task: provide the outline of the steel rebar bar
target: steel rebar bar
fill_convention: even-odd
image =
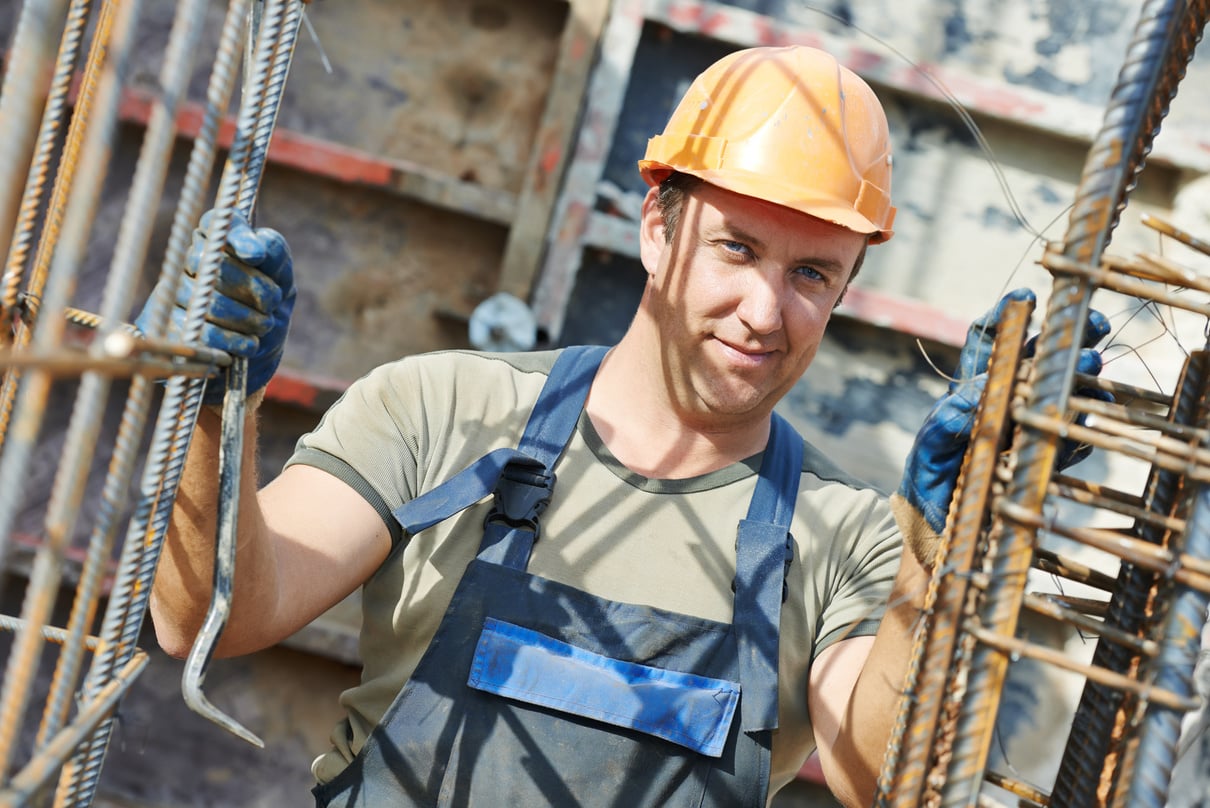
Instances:
[[[104,652],[95,655],[82,689],[86,697],[96,695],[132,655],[166,523],[165,500],[171,503],[203,382],[177,376],[167,382],[140,484],[140,494],[130,517],[112,590],[102,623],[101,636],[108,641]],[[151,338],[162,337],[168,321],[194,227],[200,216],[217,149],[218,128],[233,93],[244,23],[251,0],[232,0],[225,16],[208,82],[202,123],[191,150],[183,187],[173,218],[169,241],[157,283],[147,304],[146,319]],[[134,473],[138,441],[152,404],[153,386],[145,377],[134,377],[123,413],[110,474],[107,478],[89,547],[111,546],[128,495],[126,483]],[[56,803],[64,805],[89,805],[96,785],[113,721],[107,720],[77,750],[61,777]],[[215,277],[213,271],[208,278],[199,277],[198,285],[203,291],[194,304],[206,305],[209,286]],[[198,331],[187,331],[179,337],[185,344],[196,341]]]
[[[205,0],[182,0],[177,7],[160,76],[160,90],[152,109],[122,220],[102,299],[99,338],[91,343],[89,355],[97,359],[105,357],[107,336],[117,333],[117,324],[131,307],[135,282],[147,259],[154,211],[159,207],[175,140],[177,111],[187,88],[207,6]],[[91,467],[112,378],[105,373],[87,372],[82,377],[45,519],[47,537],[70,537],[82,502],[86,469]],[[80,639],[90,630],[98,604],[101,564],[85,565],[73,604],[67,628],[75,640],[67,644],[56,666],[38,741],[40,745],[57,732],[66,719],[66,713],[77,684],[82,657]],[[89,548],[89,555],[108,556],[109,547]]]
[[[119,3],[114,12],[111,45],[115,53],[99,68],[96,117],[85,130],[79,161],[82,168],[72,189],[63,214],[62,239],[49,262],[44,304],[49,311],[59,311],[67,306],[96,212],[116,130],[118,101],[129,61],[129,43],[142,3],[138,1]],[[13,426],[17,434],[0,461],[0,560],[6,556],[4,550],[27,477],[26,468],[45,413],[45,403],[52,377],[36,369],[28,374],[19,393]],[[7,774],[17,733],[21,728],[42,642],[41,633],[29,632],[20,635],[8,660],[0,703],[0,776]],[[36,558],[21,613],[28,623],[40,625],[48,621],[55,590],[46,583],[59,575],[56,559],[62,555],[65,536],[49,536]],[[60,317],[49,317],[36,329],[31,343],[38,349],[47,349],[60,344],[65,321]]]

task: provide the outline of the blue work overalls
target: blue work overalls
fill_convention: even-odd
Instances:
[[[764,808],[767,801],[772,730],[777,726],[778,624],[793,544],[788,532],[801,471],[802,439],[776,414],[749,512],[738,528],[733,625],[650,607],[610,601],[525,571],[554,480],[552,470],[574,430],[604,349],[579,347],[563,350],[553,367],[516,450],[496,450],[444,484],[398,509],[394,515],[411,535],[495,492],[479,553],[467,566],[438,630],[414,672],[352,763],[335,779],[314,789],[318,806],[639,806],[703,806]]]

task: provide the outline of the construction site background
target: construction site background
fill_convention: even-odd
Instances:
[[[870,81],[888,109],[895,149],[896,237],[872,252],[808,374],[780,409],[813,442],[853,473],[890,491],[916,429],[945,384],[968,323],[1011,287],[1050,288],[1039,240],[1019,222],[1057,238],[1140,7],[1129,0],[1053,0],[1041,3],[905,0],[694,2],[687,0],[316,0],[306,12],[317,36],[299,43],[258,206],[258,221],[284,233],[294,254],[300,294],[282,368],[262,408],[262,476],[272,478],[305,432],[348,383],[378,364],[409,353],[470,346],[467,326],[477,305],[500,290],[530,301],[541,344],[610,343],[623,333],[642,287],[635,222],[644,189],[634,165],[691,78],[723,52],[744,45],[797,41],[826,47]],[[309,766],[339,716],[338,695],[357,681],[358,604],[355,595],[278,648],[213,665],[206,683],[211,700],[266,740],[261,752],[188,711],[180,697],[181,663],[159,653],[149,629],[142,640],[152,661],[123,701],[95,804],[103,806],[282,806],[308,803]],[[1155,249],[1156,236],[1137,222],[1146,210],[1210,238],[1210,113],[1202,90],[1210,81],[1210,55],[1194,60],[1156,147],[1114,240],[1114,250]],[[96,307],[139,148],[175,2],[146,1],[104,199],[76,297],[81,308]],[[1013,667],[993,757],[1028,781],[1046,785],[1053,777],[1080,682],[1027,663]],[[75,387],[66,381],[54,388],[3,590],[3,613],[18,614],[27,562],[36,547]],[[1174,373],[1180,356],[1171,339],[1118,312],[1107,312],[1116,327],[1107,374],[1127,380]],[[1203,740],[1177,767],[1171,806],[1210,805],[1210,740]],[[830,805],[825,790],[805,777],[777,798],[778,807]],[[990,153],[942,97],[948,93],[969,109]],[[0,6],[0,45],[9,41],[20,3]],[[1091,642],[1073,632],[1056,640],[1075,656],[1091,654]],[[169,186],[179,184],[189,144],[182,136]],[[209,66],[202,57],[190,97],[201,98]],[[1165,247],[1188,264],[1210,270],[1202,256]],[[156,228],[160,255],[172,212],[166,207]],[[211,11],[211,43],[225,10],[217,1]],[[1204,344],[1201,331],[1179,335],[1189,347]],[[158,267],[149,264],[140,297],[146,297]],[[56,625],[66,619],[69,574]]]

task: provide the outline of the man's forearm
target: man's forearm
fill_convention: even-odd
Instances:
[[[834,749],[837,769],[826,773],[829,786],[841,801],[847,806],[870,806],[874,799],[878,777],[896,719],[905,676],[911,659],[915,633],[930,577],[910,551],[905,549],[888,608],[849,701]]]
[[[212,594],[216,535],[219,509],[218,482],[221,419],[215,408],[202,407],[191,443],[152,590],[151,613],[160,645],[173,657],[187,654],[204,619]],[[245,421],[239,504],[238,550],[231,614],[218,650],[220,654],[233,654],[254,650],[259,646],[253,636],[259,619],[271,615],[276,593],[275,561],[271,544],[263,539],[263,523],[257,501],[257,456],[256,400],[250,400]]]

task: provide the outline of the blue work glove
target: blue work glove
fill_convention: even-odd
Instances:
[[[206,346],[248,359],[247,394],[251,394],[265,388],[280,362],[296,297],[290,251],[283,237],[271,228],[252,228],[244,217],[235,213],[223,253],[219,274],[204,321],[200,342]],[[165,336],[179,339],[184,330],[187,308],[194,289],[213,211],[207,211],[195,232],[186,263],[186,272],[179,285]],[[221,404],[226,388],[226,374],[221,372],[208,381],[203,396],[203,404]],[[148,311],[146,306],[134,323],[144,333]]]
[[[972,323],[959,358],[958,367],[947,392],[934,404],[916,437],[898,490],[891,498],[892,510],[908,545],[926,568],[931,569],[934,564],[964,456],[969,443],[976,409],[987,381],[988,362],[1003,312],[1009,301],[1035,301],[1035,295],[1030,289],[1017,289],[1005,295],[994,308]],[[1109,320],[1098,311],[1090,310],[1076,371],[1095,376],[1102,368],[1101,355],[1092,348],[1110,332]],[[1086,458],[1092,447],[1065,440],[1059,449],[1055,467],[1062,470]],[[1076,394],[1111,401],[1113,396],[1103,391],[1081,388]],[[1024,346],[1024,356],[1033,356],[1036,336]]]

